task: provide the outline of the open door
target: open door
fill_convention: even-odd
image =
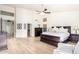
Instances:
[[[27,24],[27,36],[30,37],[31,36],[31,32],[32,28],[31,30],[32,25],[31,24]]]

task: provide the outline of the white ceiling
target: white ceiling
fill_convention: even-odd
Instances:
[[[30,10],[37,11],[35,10],[42,11],[44,7],[45,8],[46,8],[51,11],[79,11],[79,4],[7,4],[10,6],[14,7],[18,7],[25,8]],[[43,5],[43,6],[42,7],[42,5]]]

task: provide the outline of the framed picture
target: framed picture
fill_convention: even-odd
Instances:
[[[47,22],[47,18],[43,18],[43,22]]]
[[[20,23],[17,24],[17,29],[22,29],[22,24]]]

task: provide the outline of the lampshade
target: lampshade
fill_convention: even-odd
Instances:
[[[78,30],[79,29],[77,25],[76,27],[75,25],[74,30]]]
[[[74,28],[76,35],[79,29],[78,26],[75,26]]]

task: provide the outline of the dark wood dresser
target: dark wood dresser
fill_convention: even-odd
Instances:
[[[74,42],[78,42],[79,40],[79,34],[71,34],[71,37],[70,41]]]
[[[35,36],[40,36],[42,32],[42,28],[35,28]]]

